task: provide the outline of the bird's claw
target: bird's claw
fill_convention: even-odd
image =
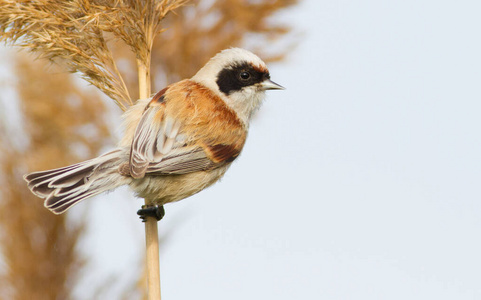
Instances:
[[[143,205],[141,209],[137,211],[137,213],[140,217],[141,220],[142,218],[142,222],[146,222],[148,216],[149,217],[153,217],[158,221],[159,221],[164,217],[165,213],[164,207],[161,205]]]

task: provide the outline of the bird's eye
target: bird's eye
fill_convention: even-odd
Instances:
[[[249,72],[244,71],[240,73],[239,76],[241,80],[248,80],[251,76]]]

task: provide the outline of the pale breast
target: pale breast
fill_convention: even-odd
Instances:
[[[196,172],[180,175],[158,176],[147,176],[141,179],[133,179],[129,186],[133,189],[137,196],[153,202],[160,205],[181,200],[197,193],[213,184],[221,178],[229,168],[230,164],[224,166],[213,170]]]

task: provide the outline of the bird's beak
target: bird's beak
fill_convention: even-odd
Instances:
[[[261,84],[262,89],[265,90],[284,90],[285,88],[278,84],[274,82],[269,79],[265,79]]]

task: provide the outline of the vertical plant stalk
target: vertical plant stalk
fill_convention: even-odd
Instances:
[[[161,300],[160,279],[160,273],[159,250],[158,233],[157,220],[152,217],[147,217],[145,224],[146,244],[146,251],[147,257],[146,256],[147,265],[148,300]]]
[[[153,217],[147,217],[145,223],[146,249],[147,276],[148,292],[148,300],[161,300],[160,281],[160,272],[159,249],[159,245],[157,220]],[[137,59],[139,82],[139,99],[145,99],[149,97],[151,92],[150,79],[150,63],[145,64],[142,60]],[[149,206],[154,204],[146,200],[145,201],[145,205]]]

